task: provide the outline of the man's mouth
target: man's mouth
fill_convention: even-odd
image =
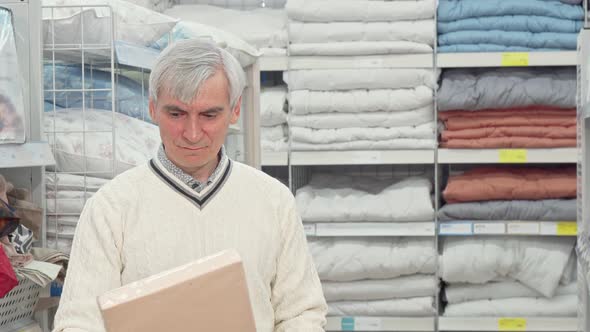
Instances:
[[[191,151],[198,151],[203,149],[207,147],[180,147],[183,149]]]

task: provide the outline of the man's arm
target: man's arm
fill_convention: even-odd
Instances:
[[[120,253],[120,246],[122,241],[121,218],[120,212],[116,210],[116,205],[99,192],[87,202],[83,211],[76,230],[64,287],[56,317],[54,332],[101,332],[105,331],[101,315],[98,308],[96,297],[108,290],[121,286],[121,277],[122,265]]]
[[[272,286],[272,302],[275,313],[275,332],[294,332],[298,331],[313,332],[323,331],[326,323],[327,306],[323,294],[319,278],[316,269],[309,251],[301,220],[295,208],[295,199],[289,194],[289,200],[285,207],[286,211],[281,222],[282,227],[281,246],[278,257],[276,277]]]

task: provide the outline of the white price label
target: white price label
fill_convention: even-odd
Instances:
[[[444,235],[471,235],[472,233],[472,224],[470,223],[442,223],[444,224],[440,224],[440,227],[439,234]]]
[[[509,234],[521,234],[525,235],[530,234],[534,235],[539,234],[540,229],[539,228],[539,224],[535,222],[524,222],[522,223],[509,223],[507,229]]]
[[[356,317],[354,326],[356,331],[380,331],[382,326],[381,320],[380,318],[366,317]]]
[[[473,233],[476,234],[505,234],[506,230],[505,224],[501,223],[475,223],[473,226]]]
[[[362,164],[381,163],[382,159],[381,152],[375,151],[355,151],[357,152],[352,152],[352,159],[356,161],[358,164]]]

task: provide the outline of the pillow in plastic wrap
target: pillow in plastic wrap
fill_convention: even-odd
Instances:
[[[115,18],[115,40],[119,40],[142,46],[149,46],[171,30],[176,24],[178,20],[138,5],[122,0],[99,0],[93,1],[71,0],[43,0],[43,23],[44,41],[45,45],[52,45],[55,41],[55,45],[81,44],[83,39],[85,45],[109,45],[111,41],[113,21]],[[62,7],[65,6],[79,6],[82,4],[87,7]]]
[[[81,172],[90,176],[109,179],[131,168],[145,163],[155,156],[161,142],[158,126],[120,114],[102,110],[96,110],[64,109],[54,112],[47,112],[44,116],[44,127],[48,142],[52,147],[56,161],[55,169],[59,172]]]
[[[0,7],[0,112],[0,144],[13,143],[25,143],[25,125],[24,102],[22,92],[19,72],[18,57],[16,48],[15,35],[12,19],[12,13],[8,10]]]
[[[174,28],[169,36],[165,36],[156,42],[152,47],[159,49],[163,49],[168,46],[170,40],[197,39],[198,38],[211,41],[224,48],[236,58],[243,67],[249,66],[255,62],[257,57],[262,54],[256,48],[237,36],[229,32],[207,25],[194,22],[184,21],[180,21]]]
[[[47,92],[45,94],[45,111],[54,111],[53,103],[57,109],[64,108],[89,108],[107,110],[112,110],[112,89],[112,78],[110,72],[95,70],[90,70],[89,66],[85,67],[84,74],[84,88],[82,84],[82,69],[80,65],[55,65],[55,89],[59,90],[99,89],[108,89],[101,91],[86,91],[84,97],[84,103],[82,92],[78,91],[59,91],[54,94],[50,91],[53,89],[54,65],[44,65],[44,88]],[[147,86],[142,89],[142,85],[134,80],[121,75],[116,75],[115,111],[148,122],[152,122],[149,112],[148,103],[148,93]]]

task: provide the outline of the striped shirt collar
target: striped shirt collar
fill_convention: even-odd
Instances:
[[[219,152],[219,162],[213,173],[208,178],[206,182],[202,182],[185,172],[173,163],[167,156],[163,145],[161,145],[158,151],[157,158],[158,164],[177,180],[189,187],[198,194],[204,193],[208,187],[215,183],[224,169],[226,169],[229,163],[229,159],[224,146],[222,146]]]

